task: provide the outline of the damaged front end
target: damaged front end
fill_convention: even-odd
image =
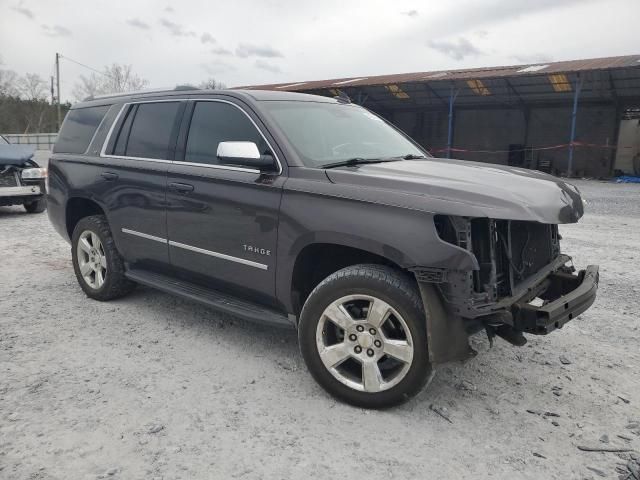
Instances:
[[[476,218],[439,215],[434,218],[439,239],[470,252],[477,261],[477,269],[469,271],[447,270],[437,284],[449,315],[456,316],[467,334],[485,329],[490,339],[497,335],[515,345],[523,345],[527,342],[523,334],[546,334],[558,328],[588,309],[595,300],[598,283],[598,266],[592,265],[576,273],[570,257],[560,253],[560,237],[557,225],[528,221]],[[453,340],[461,345],[449,347],[450,351],[463,351],[460,338]]]
[[[21,145],[0,144],[0,206],[5,206],[25,204],[36,201],[46,194],[46,180],[47,172],[45,168],[41,168],[32,158],[36,147]]]

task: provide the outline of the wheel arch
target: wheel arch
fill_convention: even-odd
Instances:
[[[373,241],[353,236],[346,236],[340,240],[324,238],[316,233],[314,240],[300,244],[293,254],[287,284],[289,295],[288,299],[295,315],[298,316],[306,299],[311,292],[322,280],[338,270],[350,266],[363,263],[385,265],[400,271],[407,271],[405,267],[410,264],[401,252],[389,246],[377,245]]]
[[[76,196],[68,199],[65,208],[65,226],[69,238],[71,238],[75,227],[82,218],[93,215],[105,215],[105,211],[95,200],[85,197]]]

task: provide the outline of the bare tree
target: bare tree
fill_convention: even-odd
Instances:
[[[79,81],[73,86],[73,96],[77,101],[81,101],[88,97],[93,97],[102,93],[106,93],[101,90],[101,79],[97,74],[93,74],[88,77],[81,75]]]
[[[198,84],[198,88],[205,90],[220,90],[225,89],[228,87],[223,83],[218,81],[214,78],[212,77]]]
[[[115,64],[115,63],[110,66],[106,66],[101,74],[93,73],[88,77],[80,75],[80,81],[76,83],[73,90],[73,95],[77,100],[81,100],[87,97],[103,94],[116,93],[139,90],[144,88],[150,83],[133,72],[131,65]]]
[[[38,74],[32,73],[27,73],[22,77],[17,80],[17,89],[23,102],[22,113],[25,123],[24,133],[35,132],[42,132],[47,119],[46,117],[50,107],[47,100],[47,84]]]
[[[21,77],[11,70],[0,68],[0,130],[13,133],[48,132],[55,128],[55,108],[47,102],[47,84],[39,75],[28,73]],[[0,67],[4,64],[0,57]],[[63,106],[63,109],[68,110],[68,106]]]
[[[28,73],[21,77],[11,70],[0,70],[0,98],[4,97],[6,103],[5,107],[8,108],[12,101],[17,103],[16,111],[11,115],[15,121],[20,118],[19,122],[24,126],[23,133],[36,132],[41,132],[47,120],[47,115],[50,107],[47,101],[47,87],[46,83],[38,74],[32,73]]]
[[[42,101],[46,100],[47,96],[47,84],[38,74],[30,73],[26,73],[23,77],[19,78],[17,88],[21,95],[21,97],[27,100]]]
[[[0,97],[5,96],[11,96],[15,97],[19,95],[17,87],[18,81],[18,75],[13,71],[0,68],[0,93]],[[0,56],[0,67],[4,64]]]
[[[106,67],[104,72],[106,82],[102,85],[113,93],[144,89],[149,84],[148,80],[142,78],[133,72],[131,65],[121,65],[113,63],[110,67]]]

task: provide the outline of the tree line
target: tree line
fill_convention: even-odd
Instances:
[[[0,64],[0,133],[45,133],[57,131],[57,108],[48,97],[48,90],[46,82],[37,74],[29,73],[22,76],[11,70],[3,69]],[[71,107],[68,103],[61,106],[63,115]]]
[[[49,91],[47,83],[42,77],[34,73],[18,75],[15,71],[4,69],[0,58],[0,133],[14,134],[45,133],[57,132],[57,106]],[[72,94],[76,102],[99,95],[141,90],[149,86],[149,82],[134,72],[131,65],[112,64],[88,76],[81,75],[73,88]],[[195,85],[200,89],[225,89],[225,85],[212,78]],[[61,107],[62,119],[71,106],[71,103],[65,102]]]

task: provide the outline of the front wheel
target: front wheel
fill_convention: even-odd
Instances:
[[[43,197],[39,199],[31,202],[24,203],[23,205],[27,213],[41,213],[45,211],[47,206],[46,200],[47,199]]]
[[[339,270],[322,281],[311,293],[302,310],[299,328],[299,342],[303,357],[312,375],[323,388],[336,397],[348,403],[365,408],[385,408],[404,402],[419,392],[430,377],[432,369],[428,356],[425,312],[415,281],[403,272],[382,265],[356,265]]]

